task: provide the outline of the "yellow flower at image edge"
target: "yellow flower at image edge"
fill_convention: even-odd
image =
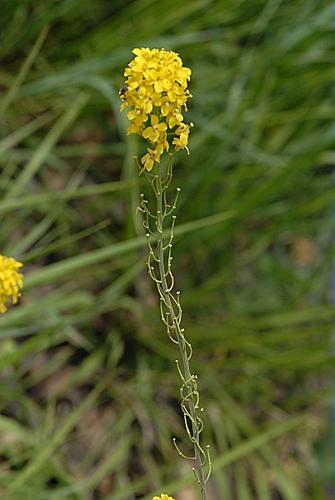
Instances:
[[[162,494],[158,497],[159,496],[155,496],[151,499],[154,500],[174,500],[174,498],[166,494]]]
[[[7,309],[6,304],[11,301],[14,305],[18,300],[21,294],[20,292],[23,286],[23,275],[17,271],[22,267],[22,263],[19,262],[12,258],[0,255],[0,314],[6,312]]]
[[[149,142],[151,146],[141,160],[144,169],[149,171],[153,168],[155,163],[159,163],[163,153],[169,150],[170,145],[174,146],[176,151],[187,149],[190,125],[184,123],[183,110],[187,111],[187,100],[192,96],[187,88],[191,73],[191,69],[184,67],[180,56],[175,52],[161,49],[137,48],[132,51],[136,55],[125,70],[124,75],[126,79],[125,85],[120,93],[122,101],[121,110],[128,109],[127,117],[130,122],[127,132],[129,134],[138,134]]]

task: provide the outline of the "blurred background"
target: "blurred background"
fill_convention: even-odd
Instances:
[[[183,187],[177,212],[178,235],[175,240],[174,261],[177,285],[182,291],[185,331],[194,346],[193,369],[198,375],[205,422],[204,443],[211,443],[213,468],[210,490],[211,500],[334,499],[334,364],[332,277],[334,218],[334,54],[333,7],[331,1],[287,0],[2,0],[0,6],[0,170],[1,252],[24,262],[25,287],[21,303],[0,318],[0,497],[6,500],[93,499],[131,500],[165,492],[181,500],[198,499],[189,463],[178,457],[171,440],[175,435],[185,453],[189,451],[180,414],[174,346],[168,341],[160,322],[156,292],[145,271],[146,246],[140,217],[135,214],[139,193],[148,189],[139,176],[133,156],[143,154],[143,145],[125,134],[125,117],[120,114],[118,92],[133,47],[162,47],[178,51],[192,72],[191,91],[193,96],[187,120],[194,123],[190,145],[191,155],[176,154],[174,185]]]

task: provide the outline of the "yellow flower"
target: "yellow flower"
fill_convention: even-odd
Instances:
[[[154,150],[147,148],[147,153],[141,158],[141,162],[144,167],[147,171],[151,171],[153,167],[155,162],[158,163],[160,162],[160,158],[163,152],[163,147],[159,144],[155,150]]]
[[[17,303],[20,296],[20,291],[23,286],[23,275],[17,271],[22,267],[22,264],[13,258],[9,258],[5,256],[0,255],[0,313],[4,313],[7,309],[6,304],[10,300],[13,304]]]
[[[174,500],[174,498],[166,494],[162,494],[158,497],[159,496],[155,496],[151,499],[154,500]]]
[[[133,121],[134,124],[138,126],[142,126],[147,120],[147,116],[145,112],[144,113],[142,109],[136,108],[127,113],[127,116],[130,121]]]
[[[189,128],[191,128],[187,125],[182,123],[178,127],[175,132],[177,137],[176,136],[173,140],[173,144],[175,147],[176,151],[177,151],[184,148],[188,151],[187,144],[188,144]]]
[[[174,128],[175,126],[181,124],[183,120],[183,116],[180,111],[177,108],[167,115],[167,119],[168,123],[170,129]]]
[[[177,151],[187,147],[189,134],[189,126],[184,123],[183,110],[187,110],[187,100],[192,96],[187,88],[191,74],[191,70],[183,66],[180,56],[175,52],[162,49],[136,48],[132,52],[136,55],[124,71],[126,79],[125,85],[120,93],[122,101],[121,110],[129,109],[127,116],[130,122],[127,133],[139,135],[155,146],[155,150],[149,149],[147,153],[141,158],[141,162],[145,169],[149,171],[153,168],[155,162],[159,164],[161,155],[169,149],[168,129],[172,130],[172,143]]]
[[[151,118],[151,126],[145,129],[143,133],[143,137],[147,139],[151,142],[153,143],[157,143],[160,138],[166,138],[166,131],[167,127],[166,123],[163,122],[159,123],[159,119],[156,115],[152,115]]]

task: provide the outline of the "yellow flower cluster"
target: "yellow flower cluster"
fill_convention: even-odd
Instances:
[[[154,500],[174,500],[174,498],[170,496],[169,496],[166,494],[162,494],[158,497],[159,496],[155,496],[151,499]]]
[[[0,255],[0,313],[4,313],[7,309],[6,304],[10,299],[13,304],[17,303],[20,296],[20,291],[23,286],[23,278],[22,274],[17,271],[22,267],[21,263],[12,258]]]
[[[147,152],[141,159],[141,163],[146,170],[150,171],[155,163],[159,163],[163,153],[169,149],[169,136],[173,136],[172,143],[176,150],[187,149],[190,125],[184,123],[182,111],[187,109],[187,100],[192,96],[187,88],[191,73],[189,68],[183,67],[183,63],[179,55],[175,52],[162,49],[136,48],[132,51],[136,56],[129,64],[125,70],[126,84],[120,92],[120,96],[123,101],[121,110],[129,108],[127,116],[131,123],[128,129],[128,134],[138,134],[147,140],[153,147],[147,148]]]

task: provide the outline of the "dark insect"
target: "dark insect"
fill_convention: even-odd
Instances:
[[[120,89],[119,91],[119,95],[121,99],[121,100],[125,100],[125,95],[128,89],[127,85],[125,83]]]

